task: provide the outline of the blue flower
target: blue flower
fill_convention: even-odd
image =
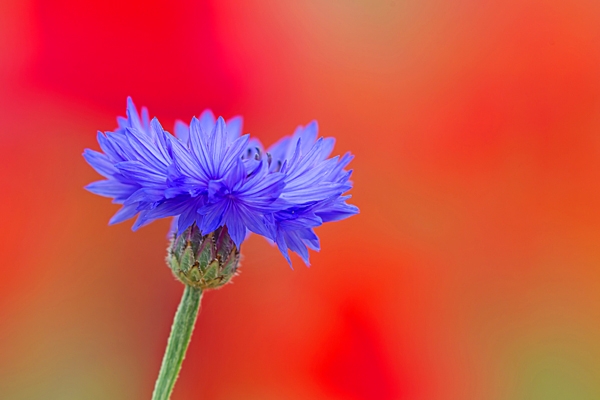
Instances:
[[[238,249],[250,230],[269,238],[274,238],[273,226],[266,220],[265,215],[274,211],[273,204],[279,197],[284,186],[282,173],[269,173],[267,162],[263,159],[249,171],[242,157],[246,152],[249,136],[245,135],[237,137],[228,133],[225,121],[220,117],[209,132],[204,130],[201,119],[192,118],[189,129],[189,142],[187,146],[177,138],[171,137],[170,143],[174,161],[169,170],[168,180],[169,188],[164,192],[165,200],[155,208],[149,212],[147,217],[153,219],[171,216],[178,216],[177,232],[182,232],[195,223],[204,235],[214,231],[225,224]],[[205,125],[204,128],[210,129],[210,125]]]
[[[88,163],[107,179],[89,184],[86,188],[96,194],[113,198],[113,202],[124,205],[109,223],[117,223],[138,215],[134,230],[159,218],[174,217],[176,235],[195,225],[203,236],[224,228],[238,249],[249,233],[254,232],[275,243],[291,265],[288,250],[298,253],[307,265],[309,261],[308,249],[319,250],[319,240],[313,229],[327,222],[341,220],[359,212],[357,208],[345,202],[351,197],[344,194],[353,186],[349,180],[352,171],[344,170],[353,157],[349,154],[329,158],[335,142],[334,138],[318,138],[318,127],[316,122],[298,128],[292,136],[283,138],[266,151],[258,140],[242,134],[242,117],[235,117],[227,121],[207,110],[188,124],[176,121],[173,136],[164,130],[156,118],[150,121],[146,108],[139,114],[129,97],[126,118],[118,118],[118,127],[114,132],[98,133],[98,139],[102,152],[85,149],[84,156]]]

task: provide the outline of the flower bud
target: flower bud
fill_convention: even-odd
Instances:
[[[226,227],[222,227],[213,232],[203,236],[195,223],[179,235],[175,235],[171,242],[168,252],[167,263],[177,278],[186,285],[204,290],[218,288],[228,283],[235,274],[239,265],[240,253],[229,235]]]

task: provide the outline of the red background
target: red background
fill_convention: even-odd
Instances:
[[[323,250],[313,256],[309,270],[296,257],[294,270],[260,237],[245,242],[242,271],[233,284],[205,296],[198,324],[173,399],[599,399],[600,391],[600,7],[596,1],[346,1],[159,1],[155,2],[3,0],[0,12],[0,399],[149,399],[182,287],[164,266],[167,220],[132,233],[129,224],[106,226],[117,207],[81,188],[98,177],[80,156],[84,147],[96,148],[95,131],[113,129],[129,94],[170,128],[176,118],[188,119],[208,107],[227,118],[237,114],[245,116],[245,129],[268,144],[315,118],[323,135],[337,137],[336,151],[355,153],[353,201],[362,213],[351,219],[319,228]]]

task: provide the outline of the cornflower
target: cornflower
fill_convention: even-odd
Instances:
[[[134,217],[133,231],[160,218],[173,218],[167,262],[175,276],[185,284],[185,291],[177,312],[153,396],[154,400],[169,398],[182,363],[198,313],[203,291],[220,287],[229,282],[238,270],[242,243],[252,233],[260,235],[276,245],[291,267],[290,250],[296,253],[309,265],[308,249],[319,250],[321,245],[314,229],[324,223],[341,220],[358,213],[358,208],[346,202],[351,196],[344,194],[352,188],[351,171],[345,169],[352,159],[350,153],[330,158],[336,139],[318,137],[318,124],[314,121],[305,126],[299,126],[291,136],[284,137],[266,150],[257,139],[242,134],[243,119],[238,116],[226,121],[207,110],[187,123],[176,121],[173,135],[164,130],[156,118],[150,119],[146,108],[138,112],[132,100],[128,97],[126,117],[117,118],[118,126],[113,132],[98,132],[97,138],[101,151],[86,149],[83,154],[87,162],[106,179],[89,184],[86,188],[91,192],[111,199],[122,207],[111,219],[109,224],[119,223]]]

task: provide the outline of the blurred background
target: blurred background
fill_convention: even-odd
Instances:
[[[168,221],[157,222],[134,233],[130,222],[110,227],[106,223],[119,207],[82,189],[100,177],[80,157],[84,148],[97,149],[96,130],[113,130],[129,94],[170,130],[176,118],[188,120],[208,107],[227,118],[241,113],[245,129],[269,145],[301,124],[318,119],[321,135],[337,137],[336,153],[355,153],[353,201],[362,213],[348,220],[319,228],[323,251],[312,254],[310,269],[294,256],[294,270],[263,238],[253,237],[244,244],[242,272],[231,285],[205,295],[198,324],[173,399],[599,399],[600,393],[600,6],[597,1],[508,0],[483,2],[468,0],[344,1],[246,1],[2,0],[0,10],[0,399],[149,399],[182,289],[164,263]]]

